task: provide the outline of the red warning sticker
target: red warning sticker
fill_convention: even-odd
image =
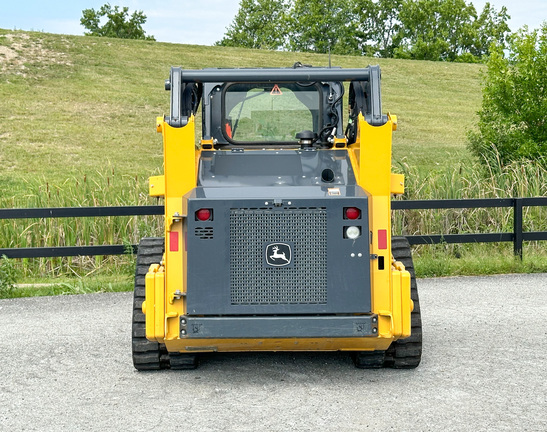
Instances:
[[[281,95],[283,94],[280,89],[278,85],[276,83],[270,93],[270,95]]]

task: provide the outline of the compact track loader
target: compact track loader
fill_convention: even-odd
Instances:
[[[403,238],[391,237],[390,195],[404,193],[404,176],[391,173],[391,136],[397,125],[396,116],[382,114],[379,66],[355,69],[313,67],[296,64],[291,68],[183,70],[174,66],[165,85],[171,96],[170,115],[157,119],[157,130],[163,134],[164,175],[150,178],[150,195],[165,198],[165,237],[142,239],[138,250],[134,297],[132,346],[134,366],[139,370],[196,368],[200,353],[252,351],[346,351],[352,354],[356,367],[416,368],[421,360],[422,341],[420,309],[409,243]],[[195,143],[195,117],[201,102],[202,134],[198,150]],[[344,128],[342,107],[345,90],[348,94],[348,123]]]

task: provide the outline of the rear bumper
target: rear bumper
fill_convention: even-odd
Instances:
[[[197,339],[252,338],[256,339],[267,338],[317,338],[376,337],[378,333],[378,316],[372,314],[364,316],[306,316],[244,317],[180,317],[180,339]]]
[[[146,324],[146,336],[149,340],[164,343],[169,351],[177,352],[201,352],[214,351],[225,352],[248,351],[295,351],[386,350],[394,339],[409,337],[411,328],[411,313],[413,306],[410,296],[410,275],[398,261],[395,266],[400,270],[392,270],[392,284],[389,299],[390,308],[380,309],[375,313],[359,314],[271,315],[261,315],[188,316],[179,314],[178,310],[183,310],[183,296],[175,296],[172,291],[166,296],[165,277],[162,266],[152,265],[146,277],[146,301],[142,303]],[[172,311],[165,311],[168,306]]]

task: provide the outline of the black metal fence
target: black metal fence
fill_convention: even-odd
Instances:
[[[503,233],[482,233],[460,234],[416,235],[407,236],[410,245],[448,243],[446,244],[465,243],[513,242],[514,254],[522,258],[522,251],[523,241],[536,241],[547,240],[547,231],[533,232],[523,232],[523,207],[542,206],[547,206],[547,197],[532,197],[530,198],[512,198],[437,200],[392,201],[392,210],[401,210],[450,209],[489,208],[513,208],[513,232]]]
[[[111,207],[86,207],[64,208],[44,208],[22,209],[0,209],[0,219],[60,218],[98,217],[117,216],[139,216],[160,215],[164,215],[164,206],[115,206]],[[128,253],[128,247],[125,245],[89,245],[87,246],[70,246],[48,247],[16,248],[0,248],[0,256],[4,255],[10,258],[29,258],[81,256],[112,255],[118,255]],[[135,252],[137,245],[132,245]]]
[[[547,231],[533,232],[523,232],[523,207],[536,206],[547,206],[547,197],[536,197],[532,198],[473,199],[439,200],[392,201],[392,210],[458,209],[479,208],[513,208],[514,220],[513,231],[504,233],[445,234],[427,235],[407,235],[410,245],[447,243],[502,242],[513,242],[515,255],[522,257],[522,247],[524,241],[538,241],[547,240]],[[67,208],[13,209],[0,209],[0,219],[55,218],[80,217],[129,216],[163,215],[164,206],[124,206],[120,207],[89,207]],[[129,253],[126,245],[95,245],[88,246],[39,247],[33,248],[0,248],[0,256],[4,255],[10,258],[28,258],[51,257],[109,255],[115,255]],[[136,251],[136,245],[132,245],[133,250]]]

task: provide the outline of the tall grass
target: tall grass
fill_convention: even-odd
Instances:
[[[538,161],[516,162],[506,167],[493,169],[475,164],[434,172],[421,171],[403,162],[397,164],[397,169],[405,174],[406,192],[399,200],[433,199],[501,198],[547,196],[547,171],[544,164]],[[393,231],[395,235],[486,233],[513,232],[513,212],[512,208],[478,208],[466,209],[393,210]],[[447,275],[459,272],[449,258],[461,259],[466,257],[468,262],[457,264],[466,270],[461,270],[462,274],[490,272],[519,271],[522,265],[513,261],[511,243],[498,244],[448,244],[420,246],[414,248],[414,253],[419,263],[417,267],[421,275]],[[547,231],[547,207],[523,207],[524,231]],[[525,243],[526,252],[545,261],[546,253],[545,243],[537,242]],[[531,263],[521,271],[530,271],[537,270],[535,264]]]
[[[0,220],[0,248],[121,244],[135,244],[143,237],[162,234],[162,218],[155,216],[125,216],[121,217],[96,217]],[[97,206],[149,205],[157,202],[147,195],[147,180],[140,176],[116,175],[114,169],[107,171],[97,171],[91,175],[73,176],[60,183],[53,183],[43,179],[26,180],[25,193],[11,196],[0,196],[0,208],[82,207]],[[74,257],[47,259],[23,260],[22,267],[24,275],[58,275],[70,273],[81,275],[100,271],[117,272],[130,265],[128,258],[111,256],[113,257]]]
[[[423,172],[404,163],[398,164],[399,170],[405,174],[405,193],[400,199],[410,200],[486,198],[530,197],[547,195],[547,171],[542,163],[535,161],[524,161],[494,170],[483,167],[477,164],[462,166],[437,172]],[[512,209],[504,208],[476,209],[414,210],[394,211],[394,224],[395,232],[406,235],[417,234],[440,234],[511,231],[513,222]],[[526,207],[523,211],[527,231],[547,230],[547,209],[543,207]]]
[[[449,199],[547,196],[547,171],[542,163],[535,162],[515,163],[504,168],[492,170],[476,165],[467,165],[452,169],[443,168],[438,171],[425,171],[410,166],[403,161],[397,164],[396,169],[406,176],[406,193],[398,199]],[[116,244],[136,244],[141,237],[162,235],[162,218],[155,216],[113,217],[0,220],[0,247],[29,247]],[[147,180],[140,176],[117,175],[111,168],[88,175],[73,176],[59,183],[42,180],[26,180],[25,193],[0,197],[0,208],[66,207],[148,205],[158,202],[147,195]],[[401,210],[393,211],[393,231],[395,235],[511,232],[513,228],[513,212],[511,208],[478,208],[474,209]],[[82,257],[24,260],[20,264],[24,276],[33,276],[108,273],[130,272],[133,258],[112,256],[108,257]],[[508,255],[511,244],[488,245],[478,249],[476,245],[462,245],[418,246],[415,251],[418,261],[422,258],[432,259],[434,255],[459,258],[471,255],[476,257],[496,251]],[[547,207],[524,207],[524,231],[547,231]],[[431,271],[436,274],[449,273],[441,267],[447,262],[437,260],[434,265],[440,267]],[[537,248],[541,251],[541,243]]]

